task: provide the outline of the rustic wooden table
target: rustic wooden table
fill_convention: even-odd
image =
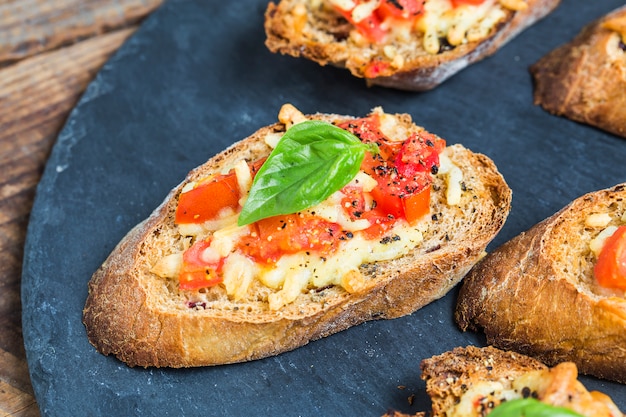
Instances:
[[[26,231],[36,187],[51,148],[69,113],[99,69],[136,29],[143,19],[161,4],[161,0],[0,0],[0,305],[0,416],[38,416],[39,412],[30,381],[23,343],[21,324],[20,277]]]

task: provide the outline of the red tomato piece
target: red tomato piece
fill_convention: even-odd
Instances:
[[[336,242],[340,236],[340,226],[322,219],[311,217],[302,217],[298,214],[291,214],[271,217],[260,220],[252,225],[254,233],[241,239],[239,243],[239,250],[261,263],[276,262],[283,254],[290,254],[302,251],[317,251],[330,254],[336,247]]]
[[[423,9],[423,1],[413,0],[383,0],[377,11],[381,16],[389,16],[402,19],[411,19],[419,15]]]
[[[406,177],[410,177],[419,172],[430,172],[433,166],[439,166],[439,155],[446,146],[445,140],[426,132],[420,132],[419,134],[415,134],[406,140],[396,158],[395,163],[399,173]]]
[[[240,194],[236,176],[233,172],[226,175],[219,175],[215,178],[199,184],[191,190],[181,194],[180,195],[176,212],[175,221],[178,224],[201,223],[216,217],[221,210],[228,207],[235,210],[239,205]]]
[[[404,212],[407,221],[412,224],[430,212],[430,187],[427,186],[420,191],[409,195],[402,199]]]
[[[365,68],[363,74],[365,78],[375,78],[386,72],[392,65],[388,62],[376,59],[369,62]]]
[[[183,264],[179,276],[179,288],[185,290],[192,290],[214,286],[222,282],[223,278],[218,272],[221,266],[222,260],[214,263],[209,263],[202,259],[203,252],[210,246],[210,240],[202,240],[196,242],[188,249],[183,253]]]
[[[594,274],[598,284],[604,287],[626,290],[626,226],[620,226],[606,241],[594,268]]]
[[[357,22],[352,18],[352,10],[346,10],[336,7],[335,9],[365,37],[369,40],[379,44],[385,39],[386,31],[381,26],[382,21],[378,15],[374,13]]]

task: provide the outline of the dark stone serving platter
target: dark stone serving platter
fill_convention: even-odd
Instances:
[[[553,48],[574,36],[584,24],[624,4],[621,0],[586,1],[566,0],[555,12],[518,36],[494,55],[466,69],[433,91],[416,94],[367,86],[346,71],[269,53],[264,46],[263,15],[267,1],[222,2],[195,0],[172,0],[163,4],[101,70],[71,114],[56,143],[39,186],[28,231],[22,279],[23,329],[28,361],[36,397],[43,416],[339,415],[379,416],[391,407],[408,413],[430,408],[419,372],[419,361],[457,346],[485,343],[482,334],[462,333],[452,319],[456,290],[413,314],[396,320],[369,322],[276,357],[241,364],[181,370],[130,368],[116,359],[98,354],[87,340],[81,316],[90,277],[121,238],[152,211],[189,170],[232,143],[275,121],[280,105],[288,101],[306,113],[318,112],[363,115],[379,104],[388,112],[408,112],[417,123],[447,139],[493,158],[513,190],[512,214],[490,248],[494,248],[584,193],[626,181],[626,140],[550,114],[532,104],[532,82],[527,67]],[[588,388],[601,390],[613,396],[622,410],[626,410],[626,386],[582,376]]]

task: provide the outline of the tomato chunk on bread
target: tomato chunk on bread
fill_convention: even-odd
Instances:
[[[619,382],[626,383],[626,270],[626,184],[619,184],[613,187],[589,193],[576,199],[558,212],[499,247],[474,267],[463,282],[456,307],[456,320],[463,330],[484,331],[490,344],[503,349],[511,349],[537,358],[550,366],[563,361],[573,361],[582,373]]]
[[[458,145],[446,145],[446,141],[415,124],[408,114],[387,114],[380,107],[363,117],[323,114],[304,115],[289,104],[280,109],[277,123],[263,128],[192,170],[181,184],[172,191],[150,217],[130,231],[91,278],[83,317],[90,342],[103,354],[116,356],[130,366],[181,367],[203,366],[248,361],[282,353],[368,320],[394,318],[406,315],[445,295],[483,255],[486,247],[503,226],[510,209],[511,191],[491,159]],[[217,188],[226,194],[218,198],[210,198]]]

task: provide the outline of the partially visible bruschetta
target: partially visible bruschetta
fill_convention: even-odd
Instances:
[[[102,353],[114,355],[131,366],[182,367],[224,364],[257,359],[287,351],[368,320],[401,317],[445,295],[483,255],[486,247],[499,231],[510,211],[511,191],[491,159],[458,145],[447,146],[443,139],[414,124],[408,114],[389,114],[378,108],[364,118],[326,114],[304,115],[288,104],[280,110],[278,123],[264,128],[217,155],[190,173],[148,219],[129,232],[91,279],[83,317],[90,342]]]
[[[456,306],[456,320],[462,330],[485,331],[488,343],[503,349],[517,351],[534,357],[551,366],[564,361],[574,362],[582,373],[620,382],[626,382],[626,184],[620,184],[611,188],[589,193],[578,198],[555,214],[496,249],[475,266],[463,281]]]
[[[550,113],[568,118],[575,121],[591,125],[616,135],[626,137],[626,5],[585,26],[574,39],[550,52],[530,67],[530,71],[534,79],[534,103],[541,106]]]
[[[432,411],[429,415],[433,417],[482,417],[488,415],[504,417],[521,416],[623,417],[622,413],[608,395],[597,391],[588,391],[578,379],[577,366],[570,362],[561,363],[551,368],[532,358],[515,352],[501,350],[490,346],[482,348],[467,345],[423,360],[421,364],[422,379],[426,381],[426,390],[432,401]],[[384,417],[410,417],[406,415],[390,412]],[[418,413],[414,417],[424,417],[426,413]]]
[[[304,0],[282,0],[277,3],[269,3],[265,16],[266,44],[270,51],[309,59],[323,65],[328,64],[348,69],[354,76],[364,78],[368,85],[379,85],[403,90],[420,91],[432,89],[465,67],[494,53],[508,41],[557,7],[559,0]]]

